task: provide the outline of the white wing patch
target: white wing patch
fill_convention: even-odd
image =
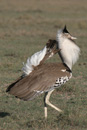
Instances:
[[[45,56],[46,54],[47,49],[45,45],[44,49],[38,52],[37,52],[34,54],[29,58],[27,60],[26,65],[25,63],[23,69],[22,67],[23,72],[25,75],[29,75],[33,70],[33,66],[38,66]]]
[[[63,72],[64,72],[67,70],[65,69],[60,70]]]
[[[40,94],[44,93],[44,91],[32,90],[37,93],[42,93]]]

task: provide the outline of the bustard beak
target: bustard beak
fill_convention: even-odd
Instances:
[[[73,40],[78,39],[75,37],[71,36],[72,41]]]

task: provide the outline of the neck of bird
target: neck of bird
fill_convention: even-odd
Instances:
[[[72,70],[72,66],[75,64],[79,57],[80,49],[79,48],[75,43],[75,42],[67,38],[62,36],[63,35],[58,35],[57,38],[58,44],[58,48],[62,50],[59,52],[59,55],[63,63],[65,63],[70,69],[71,70]]]
[[[67,65],[71,71],[72,69],[72,64],[73,66],[72,62],[67,59],[68,58],[65,59],[63,55],[59,52],[59,55],[63,63]]]

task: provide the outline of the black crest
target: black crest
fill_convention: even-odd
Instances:
[[[63,33],[69,33],[66,27],[66,24],[63,30]]]

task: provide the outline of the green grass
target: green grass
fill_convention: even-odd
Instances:
[[[43,0],[45,1],[37,0],[39,1],[33,0],[32,1],[26,0],[14,0],[16,1],[8,0],[1,0],[0,3],[0,130],[40,130],[38,129],[45,130],[87,130],[87,1],[85,0],[74,1],[68,0]],[[14,96],[9,95],[5,92],[8,85],[20,76],[22,73],[21,69],[23,65],[21,64],[26,61],[26,59],[34,53],[43,48],[48,39],[55,39],[57,30],[63,27],[66,23],[68,29],[71,33],[73,35],[77,37],[77,44],[81,49],[81,53],[80,58],[76,65],[73,68],[73,78],[66,84],[54,92],[51,97],[51,102],[61,109],[65,111],[62,115],[48,106],[48,117],[47,122],[44,118],[43,99],[43,95],[32,101],[25,102],[15,98]],[[60,60],[57,55],[48,62],[59,62]]]

